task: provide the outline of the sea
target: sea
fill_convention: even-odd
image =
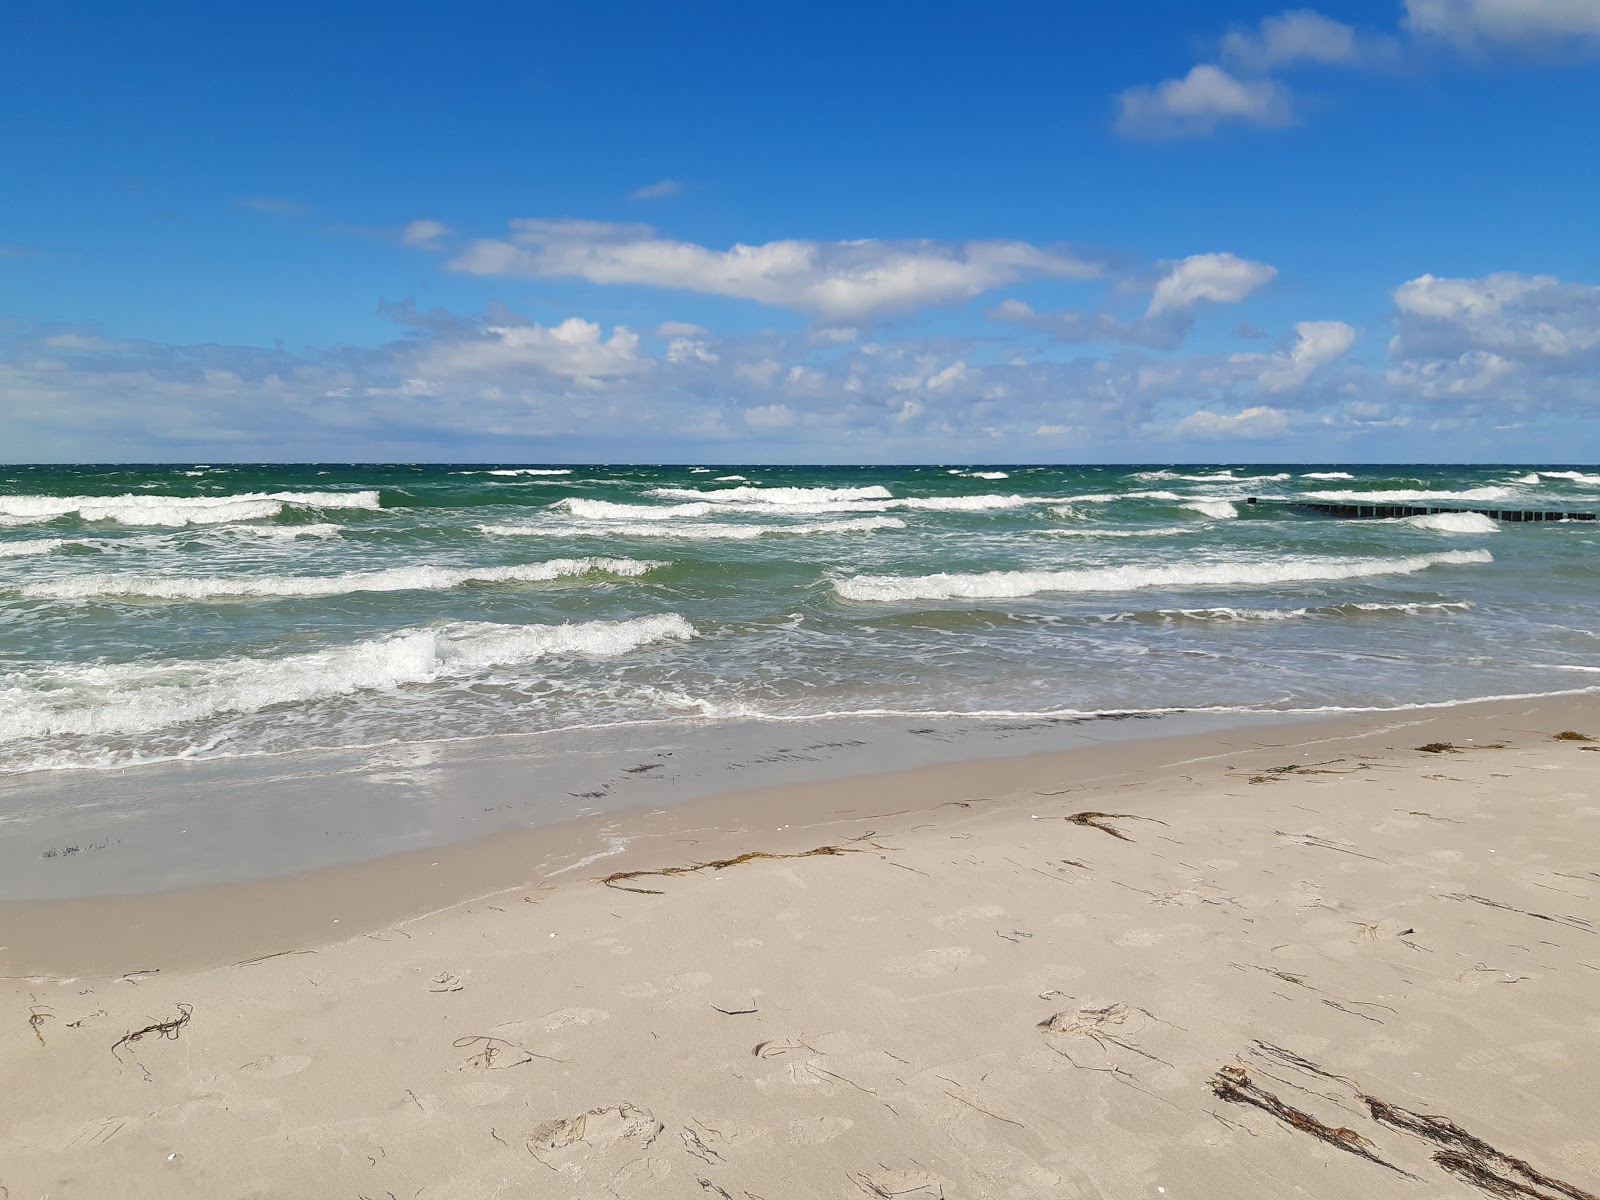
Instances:
[[[1600,469],[1578,466],[745,466],[193,464],[0,467],[0,774],[121,770],[142,764],[641,726],[959,716],[982,722],[1097,714],[1372,710],[1577,691],[1600,685],[1600,523],[1511,524],[1467,512],[1383,520],[1342,520],[1285,505],[1290,500],[1585,511],[1600,509]]]

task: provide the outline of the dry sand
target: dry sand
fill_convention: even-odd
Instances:
[[[1600,1180],[1600,744],[1554,738],[1566,729],[1600,736],[1600,699],[1584,697],[1355,718],[785,789],[269,883],[118,901],[0,906],[0,1199],[128,1197],[486,1200],[496,1197],[1096,1197],[1473,1196],[1590,1200]],[[687,866],[761,852],[725,866],[599,882],[597,874]]]

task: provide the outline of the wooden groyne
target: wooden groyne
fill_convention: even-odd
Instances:
[[[1350,519],[1389,519],[1449,513],[1474,513],[1500,521],[1516,523],[1529,522],[1596,521],[1597,513],[1530,509],[1499,509],[1468,507],[1396,504],[1364,504],[1298,500],[1260,500],[1254,496],[1246,499],[1247,505],[1262,507],[1279,507]]]

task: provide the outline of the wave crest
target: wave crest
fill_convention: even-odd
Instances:
[[[1415,573],[1436,565],[1489,563],[1494,560],[1486,550],[1472,550],[1389,558],[1284,559],[1271,562],[1109,567],[1056,571],[1001,571],[967,574],[938,574],[922,576],[859,576],[833,581],[834,590],[844,599],[862,601],[942,600],[1020,598],[1044,594],[1130,591],[1140,589],[1267,585],[1338,580],[1378,575]]]

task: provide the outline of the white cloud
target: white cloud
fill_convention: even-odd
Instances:
[[[1532,47],[1577,43],[1577,48],[1600,51],[1600,4],[1592,0],[1406,0],[1405,26],[1416,33],[1439,37],[1463,49],[1476,49],[1491,44]]]
[[[1600,288],[1565,282],[1547,275],[1528,276],[1507,272],[1477,278],[1417,277],[1395,289],[1395,334],[1390,342],[1387,381],[1395,392],[1426,400],[1449,401],[1487,399],[1509,404],[1534,404],[1578,410],[1600,403]]]
[[[663,338],[684,337],[701,337],[706,335],[708,331],[705,327],[693,323],[669,320],[661,323],[657,326],[656,335]]]
[[[1583,363],[1600,350],[1600,288],[1566,283],[1547,275],[1528,276],[1507,272],[1474,279],[1448,278],[1425,274],[1396,288],[1397,334],[1390,351],[1398,357],[1439,356],[1481,349],[1522,361]]]
[[[1340,321],[1304,321],[1295,326],[1297,337],[1295,344],[1286,351],[1270,354],[1248,354],[1231,356],[1229,362],[1255,369],[1255,385],[1258,390],[1270,393],[1284,393],[1300,389],[1318,369],[1339,359],[1351,349],[1356,339],[1356,330]]]
[[[1189,256],[1177,263],[1156,285],[1146,316],[1155,316],[1168,312],[1186,310],[1203,301],[1218,303],[1234,303],[1242,300],[1272,280],[1277,274],[1276,269],[1268,264],[1239,258],[1230,253],[1209,253]]]
[[[1211,64],[1197,64],[1183,78],[1164,81],[1156,85],[1133,87],[1121,93],[1116,129],[1128,137],[1169,138],[1211,135],[1221,123],[1233,122],[1266,127],[1290,125],[1294,120],[1292,99],[1288,89],[1273,79],[1239,79],[1221,67]]]
[[[1173,433],[1180,437],[1194,437],[1206,439],[1258,439],[1278,436],[1288,433],[1290,426],[1287,414],[1269,406],[1254,406],[1231,416],[1218,414],[1208,410],[1198,411],[1178,422],[1173,428]]]
[[[634,200],[645,201],[670,198],[682,193],[684,186],[680,181],[668,178],[636,189],[631,195]]]
[[[1220,51],[1222,60],[1239,71],[1250,74],[1263,73],[1301,62],[1342,65],[1357,65],[1393,51],[1393,43],[1387,40],[1364,39],[1351,27],[1314,11],[1301,9],[1264,18],[1254,31],[1232,31],[1223,38]]]
[[[1014,241],[942,242],[866,240],[823,243],[793,238],[756,245],[737,244],[725,252],[659,237],[650,226],[575,220],[514,220],[509,238],[478,240],[449,264],[452,270],[479,275],[581,278],[597,284],[655,286],[726,296],[803,311],[831,323],[967,300],[991,289],[1031,278],[1092,278],[1102,273],[1099,265],[1069,251]]]
[[[410,222],[402,229],[401,240],[404,245],[426,248],[432,248],[437,241],[451,232],[447,226],[440,222],[428,219],[418,219]]]
[[[501,372],[511,369],[535,369],[584,383],[647,371],[653,361],[639,355],[639,337],[625,326],[616,326],[609,338],[603,339],[601,326],[574,316],[550,328],[535,323],[486,326],[482,337],[438,343],[423,361],[422,375]]]

